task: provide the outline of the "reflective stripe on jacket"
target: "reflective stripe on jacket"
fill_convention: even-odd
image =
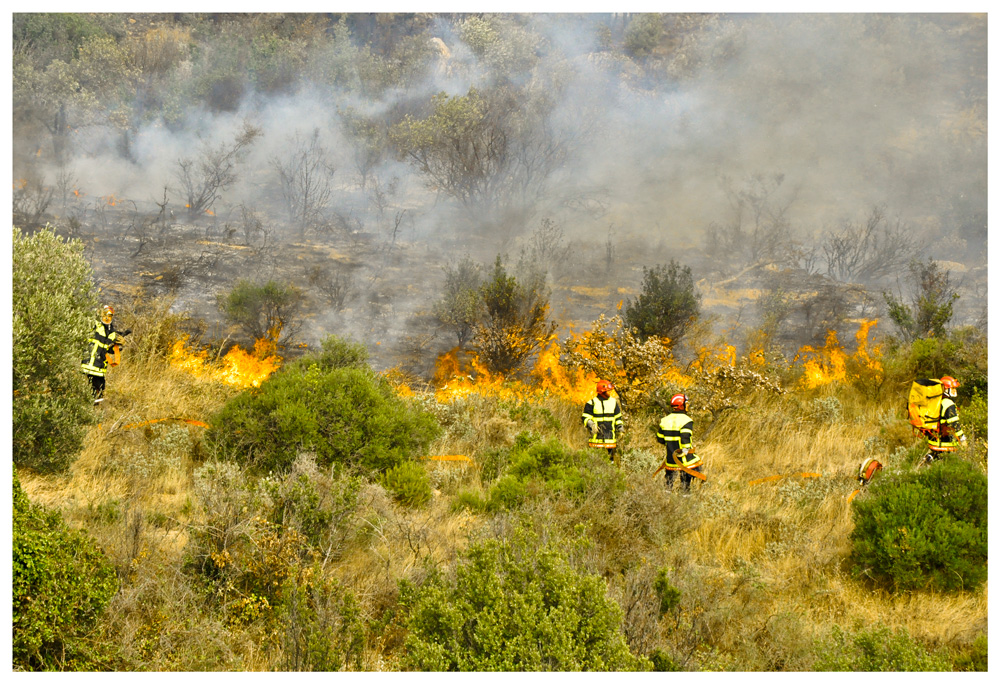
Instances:
[[[99,376],[104,376],[108,368],[108,362],[107,355],[112,345],[116,342],[118,335],[114,330],[112,324],[106,326],[103,322],[97,321],[88,342],[89,346],[88,351],[81,364],[81,371],[87,374]]]
[[[620,408],[616,398],[612,397],[602,400],[598,396],[587,402],[583,410],[582,420],[585,425],[588,420],[593,420],[598,426],[596,434],[592,434],[588,442],[590,446],[607,447],[616,447],[618,432],[622,429],[623,423]]]
[[[700,464],[700,460],[697,455],[690,453],[682,456],[676,452],[685,449],[692,450],[693,420],[683,412],[677,412],[666,415],[661,419],[656,436],[658,442],[665,445],[668,456],[664,468],[678,470],[683,465],[690,468]]]
[[[934,451],[955,451],[958,441],[965,435],[960,424],[956,405],[951,398],[943,398],[941,406],[941,411],[938,430],[927,432],[929,448]]]

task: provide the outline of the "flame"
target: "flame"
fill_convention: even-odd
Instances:
[[[236,344],[218,363],[208,360],[208,348],[198,349],[189,348],[188,344],[189,336],[186,335],[174,343],[171,349],[169,361],[172,366],[196,376],[242,388],[257,387],[280,367],[282,359],[276,353],[276,344],[273,337],[267,337],[256,340],[253,352],[248,352]]]
[[[206,209],[206,214],[211,216],[215,216],[214,212],[212,210],[208,209]]]
[[[108,206],[112,206],[113,207],[117,205],[118,201],[112,194],[107,196],[103,196],[99,198],[104,200]]]
[[[805,371],[800,383],[805,389],[811,389],[834,382],[842,382],[848,379],[848,360],[852,361],[858,369],[870,375],[876,380],[882,376],[883,370],[880,361],[880,347],[876,346],[869,348],[868,339],[870,329],[877,324],[877,320],[862,321],[856,334],[857,350],[850,358],[838,343],[836,331],[828,330],[825,345],[818,350],[808,345],[802,346],[795,358],[802,359]],[[854,373],[851,377],[859,377],[859,373]]]

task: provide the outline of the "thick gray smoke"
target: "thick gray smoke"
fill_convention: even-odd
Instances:
[[[771,179],[768,207],[786,220],[790,238],[816,250],[824,233],[861,220],[874,205],[936,249],[929,257],[985,266],[986,210],[986,17],[962,15],[781,15],[704,18],[701,30],[684,33],[670,55],[654,55],[644,71],[624,57],[599,52],[594,25],[550,15],[534,15],[523,30],[543,54],[534,71],[521,80],[560,96],[549,122],[554,135],[567,142],[567,161],[549,177],[546,193],[528,224],[503,234],[479,235],[446,197],[435,195],[411,166],[389,158],[371,172],[378,188],[392,190],[389,209],[377,215],[372,205],[372,185],[361,191],[352,142],[343,135],[337,112],[351,108],[371,114],[439,92],[462,96],[483,79],[488,65],[477,63],[472,50],[442,23],[438,34],[441,57],[428,79],[376,101],[311,89],[279,97],[249,96],[236,114],[202,114],[177,127],[149,126],[136,134],[130,161],[121,158],[107,139],[82,140],[70,168],[88,195],[126,197],[152,208],[167,186],[176,188],[176,162],[204,145],[230,141],[245,120],[263,132],[246,161],[238,183],[224,193],[218,214],[240,205],[273,211],[272,160],[288,151],[295,137],[318,132],[336,170],[330,210],[351,220],[348,230],[385,237],[390,228],[398,242],[427,253],[419,287],[395,287],[394,314],[398,330],[411,313],[430,309],[443,265],[455,263],[464,253],[488,263],[499,250],[516,256],[516,236],[527,236],[547,216],[563,228],[567,242],[579,247],[581,269],[565,285],[590,285],[586,266],[599,260],[608,238],[619,242],[618,256],[632,265],[620,275],[625,286],[634,288],[641,268],[674,258],[699,265],[698,277],[723,277],[710,268],[719,255],[705,254],[707,230],[734,222],[733,197],[755,176]],[[346,316],[313,320],[311,332],[351,332]],[[376,290],[397,276],[369,264],[362,275]],[[372,333],[361,326],[354,334],[363,339]]]

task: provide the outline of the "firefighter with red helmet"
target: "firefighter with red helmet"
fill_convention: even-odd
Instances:
[[[967,441],[959,421],[958,411],[954,400],[957,396],[957,390],[960,384],[955,378],[946,375],[940,378],[943,395],[940,408],[940,416],[937,430],[927,432],[929,452],[925,458],[925,462],[931,462],[945,453],[954,452],[960,443],[963,447]]]
[[[621,411],[618,400],[609,394],[614,388],[611,382],[604,380],[599,380],[596,385],[596,396],[585,404],[582,415],[583,425],[590,431],[590,438],[587,444],[591,447],[607,449],[608,455],[611,462],[615,462],[617,447],[617,440],[623,429],[623,423]]]
[[[103,395],[106,384],[106,374],[110,365],[118,365],[120,348],[123,341],[123,337],[131,333],[132,330],[116,331],[113,321],[115,311],[111,305],[105,305],[102,310],[100,319],[96,321],[88,341],[88,348],[86,354],[81,363],[81,370],[90,380],[95,406],[103,402]]]
[[[678,473],[685,490],[689,489],[696,472],[700,478],[702,462],[694,451],[692,440],[693,436],[693,420],[687,415],[688,397],[681,392],[672,396],[670,400],[671,412],[661,419],[656,435],[657,442],[666,446],[666,459],[661,467],[665,472],[665,481],[668,487],[672,486]]]

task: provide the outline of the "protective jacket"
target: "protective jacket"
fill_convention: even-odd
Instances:
[[[950,452],[955,451],[958,442],[964,438],[964,433],[960,424],[956,405],[951,398],[946,397],[942,399],[939,426],[939,430],[927,432],[929,450],[940,452]]]
[[[88,351],[82,362],[81,367],[83,373],[96,376],[105,376],[108,368],[108,354],[113,346],[120,341],[120,334],[114,328],[113,323],[105,324],[101,321],[97,321],[91,333],[91,337],[88,341]]]
[[[598,396],[587,402],[583,410],[582,419],[585,426],[588,420],[593,420],[597,426],[597,431],[591,435],[588,443],[590,447],[609,448],[615,448],[617,444],[617,437],[623,426],[623,422],[619,403],[615,397],[609,397],[603,400]]]
[[[657,441],[666,446],[667,456],[664,468],[672,470],[680,470],[682,465],[688,468],[693,468],[701,464],[700,458],[692,452],[693,421],[685,412],[675,412],[662,417],[656,436]],[[682,450],[689,450],[688,454],[678,453]]]

